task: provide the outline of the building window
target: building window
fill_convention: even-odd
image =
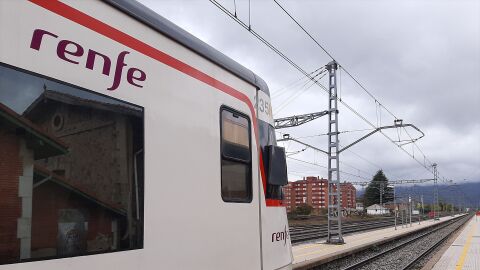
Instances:
[[[70,85],[0,65],[0,164],[0,198],[1,202],[0,215],[0,264],[85,255],[143,248],[144,186],[144,108]],[[30,164],[23,168],[21,164]]]
[[[222,107],[220,112],[221,116],[221,193],[222,199],[226,202],[251,202],[252,198],[251,156],[250,121],[247,116],[236,111],[226,107]]]

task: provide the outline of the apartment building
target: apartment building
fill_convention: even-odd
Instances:
[[[328,206],[328,183],[327,179],[312,176],[308,176],[300,180],[294,181],[283,187],[284,197],[283,202],[288,212],[294,211],[296,207],[302,204],[306,204],[312,206],[315,213],[319,213],[321,209],[326,209]],[[340,201],[342,208],[354,208],[356,203],[356,189],[351,183],[345,182],[340,184],[341,194],[341,201]]]

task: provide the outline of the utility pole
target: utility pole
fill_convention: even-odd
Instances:
[[[454,206],[452,202],[451,205],[451,216],[454,217]]]
[[[421,219],[420,212],[419,210],[418,221],[419,226],[421,223]]]
[[[453,200],[453,216],[455,216],[455,204],[457,204],[457,200],[455,197]]]
[[[420,223],[422,220],[422,212],[420,208],[421,206],[418,204],[417,203],[418,209],[418,225],[420,225]],[[423,195],[419,195],[418,199],[421,200],[421,196]]]
[[[325,66],[329,73],[329,98],[328,121],[328,201],[328,228],[327,243],[336,244],[343,244],[344,240],[342,234],[342,221],[340,201],[341,197],[339,161],[339,156],[338,121],[337,86],[337,81],[336,72],[338,65],[334,60]],[[337,228],[333,229],[334,224],[336,224]]]
[[[410,194],[408,200],[409,204],[408,202],[409,215],[409,219],[410,227],[412,227],[412,202]]]
[[[422,219],[423,221],[424,211],[424,206],[423,193],[421,196],[421,205],[422,209],[421,213]]]
[[[380,191],[379,189],[380,195],[380,204],[382,207],[383,209],[383,199],[384,187],[383,183],[380,183]]]
[[[431,166],[433,167],[434,181],[434,205],[433,209],[434,221],[439,219],[437,208],[438,206],[438,188],[437,184],[438,178],[437,164],[435,163]]]
[[[394,212],[395,226],[395,230],[397,230],[397,215],[396,200],[395,195],[396,197],[395,189],[395,185],[393,185],[393,193],[394,199],[393,197],[394,203]]]

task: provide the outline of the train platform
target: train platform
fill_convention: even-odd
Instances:
[[[443,270],[480,269],[480,216],[474,216],[463,229],[462,231],[433,267],[432,270]]]
[[[312,266],[319,265],[353,254],[374,245],[379,245],[390,241],[396,238],[401,237],[414,231],[429,227],[442,222],[452,219],[452,216],[443,217],[436,221],[430,220],[421,221],[419,225],[417,221],[412,220],[412,226],[409,224],[402,227],[401,224],[397,226],[397,231],[393,226],[391,227],[373,230],[344,236],[345,245],[336,245],[326,244],[324,240],[319,240],[318,242],[296,245],[292,247],[293,257],[294,255],[293,269],[307,269]]]

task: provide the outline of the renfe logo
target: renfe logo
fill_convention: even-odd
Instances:
[[[272,233],[272,243],[275,242],[283,241],[285,247],[287,239],[289,239],[289,233],[286,228],[286,224],[283,232],[278,232]]]
[[[72,41],[66,40],[60,40],[58,43],[56,52],[58,57],[68,62],[75,64],[79,64],[78,59],[84,55],[84,50],[82,46]],[[103,62],[102,74],[110,77],[111,65],[111,61],[109,57],[94,50],[88,49],[85,68],[93,70],[96,60],[100,58]],[[124,67],[126,67],[125,56],[131,52],[123,51],[117,56],[117,60],[115,68],[115,72],[112,86],[106,89],[112,91],[117,89],[120,84]],[[132,67],[127,70],[127,81],[132,85],[140,88],[144,87],[139,83],[146,80],[146,76],[145,72],[137,68]],[[30,48],[40,51],[40,46],[42,42],[42,38],[45,36],[49,36],[54,38],[58,38],[58,35],[52,33],[41,29],[36,29],[33,33]]]

